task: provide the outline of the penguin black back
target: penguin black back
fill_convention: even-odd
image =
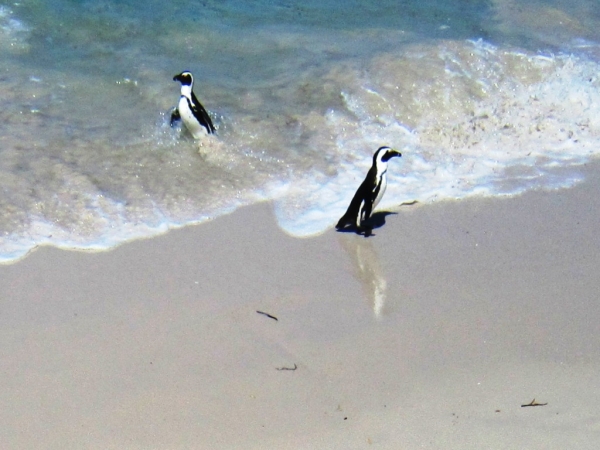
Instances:
[[[380,148],[374,153],[372,165],[363,181],[356,192],[345,214],[341,217],[336,226],[337,230],[352,229],[358,232],[363,231],[364,222],[370,218],[373,211],[381,199],[385,191],[387,183],[386,176],[388,161],[394,157],[400,157],[401,153],[391,148],[385,146]]]

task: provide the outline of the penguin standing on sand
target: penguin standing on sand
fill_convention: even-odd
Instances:
[[[175,121],[182,120],[187,129],[195,139],[199,139],[206,135],[215,133],[215,128],[208,114],[193,92],[193,76],[191,72],[187,71],[174,76],[173,80],[181,82],[181,94],[178,105],[172,112],[170,123],[172,127]]]
[[[356,192],[345,214],[341,217],[336,226],[336,229],[341,230],[349,228],[354,230],[360,233],[364,231],[366,235],[370,234],[370,227],[364,227],[364,222],[369,219],[373,211],[383,196],[387,185],[386,174],[389,160],[394,157],[401,157],[401,153],[391,148],[385,146],[380,148],[374,153],[372,166],[368,172],[366,177]]]

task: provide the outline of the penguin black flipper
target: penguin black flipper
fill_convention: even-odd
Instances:
[[[191,97],[192,95],[192,103],[190,107],[194,115],[198,120],[207,130],[208,134],[214,134],[216,130],[207,112],[202,105],[198,100],[192,91]]]
[[[174,123],[181,120],[181,117],[178,108],[174,108],[171,114],[170,122],[170,126],[173,127]]]

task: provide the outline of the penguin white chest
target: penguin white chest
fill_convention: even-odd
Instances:
[[[182,121],[187,129],[192,135],[195,139],[199,139],[208,134],[205,127],[198,121],[191,110],[189,100],[185,96],[181,96],[178,105],[178,110]]]
[[[379,189],[375,198],[372,206],[372,210],[374,210],[377,205],[378,205],[384,194],[386,189],[387,185],[386,173],[384,172],[379,179]]]

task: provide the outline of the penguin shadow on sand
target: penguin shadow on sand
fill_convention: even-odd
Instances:
[[[340,244],[347,254],[352,265],[354,277],[360,282],[363,292],[376,319],[381,319],[384,312],[387,294],[387,282],[382,269],[379,256],[375,248],[373,240],[357,239],[345,233],[338,236]]]
[[[338,233],[352,233],[364,236],[366,238],[374,236],[373,230],[383,227],[386,223],[386,217],[390,215],[397,215],[397,212],[385,211],[379,211],[372,214],[369,219],[363,221],[360,227],[353,226],[337,229]]]

